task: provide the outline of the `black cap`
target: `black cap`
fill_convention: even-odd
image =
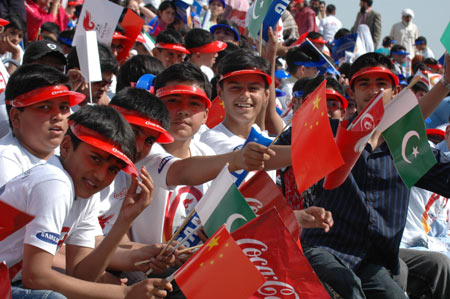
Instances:
[[[58,44],[52,41],[48,40],[40,40],[42,41],[37,41],[30,44],[26,49],[23,56],[23,64],[31,63],[45,56],[50,55],[60,58],[63,63],[66,64],[66,58],[62,50]]]

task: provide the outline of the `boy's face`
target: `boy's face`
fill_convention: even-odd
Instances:
[[[214,64],[218,55],[217,53],[195,53],[197,54],[192,54],[196,56],[195,62],[197,63],[194,63],[201,66],[203,65],[208,67],[211,68]]]
[[[252,124],[255,122],[256,118],[269,96],[269,90],[266,86],[266,83],[262,75],[256,74],[245,74],[247,75],[242,75],[230,77],[224,80],[222,87],[218,86],[218,94],[224,102],[226,111],[225,120],[229,125],[230,123],[236,124]]]
[[[327,99],[327,104],[328,116],[330,119],[334,119],[343,120],[345,113],[345,108],[344,110],[340,101],[335,99]]]
[[[9,27],[10,28],[6,28],[4,32],[2,34],[3,36],[7,36],[11,42],[15,45],[18,45],[21,41],[23,38],[24,32],[21,30],[15,28]]]
[[[213,33],[215,40],[217,40],[225,42],[231,42],[237,44],[239,44],[237,40],[236,39],[234,32],[231,30],[223,27],[219,27]]]
[[[167,49],[155,48],[153,52],[154,56],[159,60],[161,61],[165,68],[167,68],[172,65],[174,64],[183,62],[185,55],[184,53],[178,51],[172,50]]]
[[[64,137],[68,127],[67,118],[70,114],[70,106],[67,97],[60,97],[38,103],[25,107],[22,112],[16,108],[12,108],[10,112],[10,117],[14,133],[23,146],[30,152],[36,156],[43,158],[52,154],[54,149],[59,146]]]
[[[92,99],[94,104],[95,103],[99,103],[99,101],[105,94],[108,88],[112,83],[113,73],[111,72],[102,72],[102,81],[94,82],[91,83]],[[83,105],[89,102],[90,92],[89,94],[89,89],[88,87],[78,91],[86,95],[86,99],[79,105]]]
[[[209,5],[210,11],[211,9],[211,14],[214,16],[218,16],[224,12],[224,8],[222,2],[219,0],[213,0]]]
[[[360,112],[366,107],[369,102],[382,87],[385,91],[384,94],[384,98],[389,100],[394,96],[393,83],[391,78],[388,74],[380,73],[368,73],[361,76],[357,78],[353,84],[353,88],[349,88],[350,96],[356,101],[357,111]]]
[[[169,132],[174,138],[177,141],[185,140],[192,137],[199,130],[200,126],[206,122],[208,111],[205,103],[201,97],[195,95],[183,94],[176,94],[174,95],[169,95],[161,97],[161,99],[165,104],[169,112],[171,121],[170,124]],[[165,86],[176,85],[193,85],[188,83],[170,82]],[[200,88],[199,86],[195,85],[195,87]]]
[[[76,196],[83,198],[88,198],[111,184],[117,174],[124,166],[124,162],[104,151],[82,141],[74,151],[73,146],[70,136],[65,136],[61,146],[61,158],[64,168],[69,174],[73,180]]]
[[[146,157],[150,151],[152,146],[155,142],[160,133],[145,127],[137,126],[139,125],[130,124],[132,128],[135,135],[136,145],[136,157],[135,162],[137,162]]]

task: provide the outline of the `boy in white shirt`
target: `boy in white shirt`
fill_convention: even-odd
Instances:
[[[38,64],[30,64],[20,67],[10,78],[5,93],[7,110],[12,131],[0,140],[0,186],[4,185],[9,180],[38,164],[45,163],[52,156],[54,151],[60,144],[67,130],[67,118],[70,114],[70,107],[80,103],[86,96],[69,90],[68,78],[64,74],[53,68]]]
[[[147,171],[143,168],[138,182],[137,171],[129,157],[133,158],[136,151],[132,130],[120,114],[111,107],[103,106],[86,106],[70,117],[69,130],[61,144],[61,158],[50,163],[36,166],[2,187],[0,191],[0,199],[35,217],[29,224],[0,243],[0,259],[6,260],[13,284],[12,291],[14,299],[26,295],[37,295],[43,298],[61,298],[56,292],[72,298],[136,298],[142,296],[153,298],[160,298],[166,295],[165,289],[171,290],[170,284],[158,279],[146,280],[130,287],[95,283],[104,271],[115,249],[128,230],[135,217],[150,203],[152,194],[152,181]],[[121,169],[134,175],[133,181],[115,224],[103,242],[94,250],[95,237],[99,232],[96,203],[89,197],[109,185]],[[66,274],[62,274],[52,269],[53,257],[60,245],[66,242]],[[43,294],[40,290],[51,290],[55,292]],[[138,185],[141,189],[140,193],[135,193]],[[21,277],[16,274],[21,269]]]

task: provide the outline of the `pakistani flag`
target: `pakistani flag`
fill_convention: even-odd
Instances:
[[[245,199],[239,191],[234,183],[234,178],[229,172],[227,164],[212,183],[203,197],[195,208],[205,229],[206,233],[210,236],[216,232],[224,223],[229,232],[232,232],[256,217]]]
[[[271,0],[256,0],[252,6],[251,6],[249,11],[250,15],[249,27],[248,27],[250,35],[254,38],[257,39],[261,26],[272,2]]]
[[[446,28],[440,40],[442,44],[443,44],[447,51],[448,52],[450,53],[450,21]]]
[[[407,101],[415,101],[416,105],[408,112],[385,131],[384,130],[383,136],[387,143],[394,160],[395,164],[400,176],[407,186],[411,187],[437,162],[430,148],[424,127],[424,123],[421,111],[415,96]]]

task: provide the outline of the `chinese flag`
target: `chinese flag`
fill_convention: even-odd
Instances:
[[[296,218],[291,208],[288,204],[281,191],[269,176],[266,171],[262,170],[256,173],[253,177],[242,185],[239,189],[252,209],[254,213],[258,216],[275,207],[286,225],[292,237],[296,240],[298,239],[300,232]]]
[[[265,281],[265,279],[242,251],[225,228],[223,225],[215,234],[211,236],[201,249],[196,252],[174,275],[176,281],[186,298],[191,299],[227,299],[231,298],[236,299],[248,299]]]
[[[206,123],[207,126],[211,129],[218,125],[220,123],[224,120],[225,114],[224,104],[222,100],[218,97],[216,97],[213,101],[208,113],[208,117]]]
[[[318,181],[345,163],[334,140],[327,113],[327,109],[325,89],[326,80],[324,80],[317,89],[308,96],[293,117],[292,132],[291,140],[292,146],[291,156],[292,158],[292,165],[299,193],[301,193]]]
[[[4,202],[0,200],[0,215],[3,215],[0,219],[0,242],[6,238],[10,235],[24,226],[31,221],[34,217],[23,212]]]
[[[0,263],[0,298],[5,299],[10,299],[12,295],[11,294],[11,285],[9,276],[8,269],[4,261]]]
[[[288,298],[321,299],[330,298],[301,250],[294,241],[285,225],[276,210],[273,208],[265,213],[249,222],[231,234],[242,249],[244,253],[248,254],[254,264],[264,275],[266,281],[250,298],[254,299],[259,298],[268,298],[269,293],[271,298]]]

